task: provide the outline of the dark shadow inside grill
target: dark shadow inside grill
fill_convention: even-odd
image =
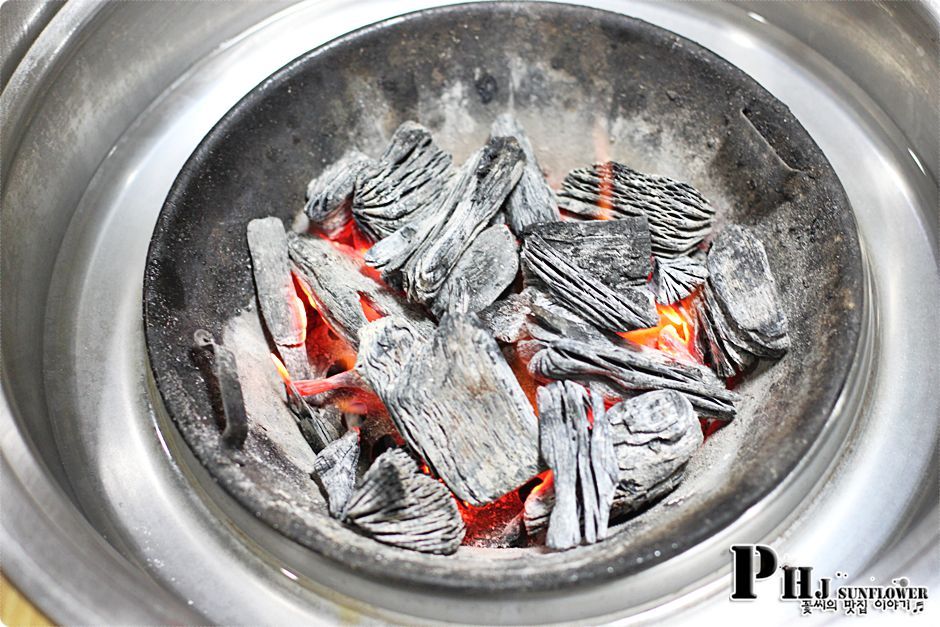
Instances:
[[[580,584],[629,574],[680,553],[729,524],[773,490],[804,457],[829,420],[855,354],[862,307],[862,262],[852,213],[841,186],[824,155],[786,108],[739,70],[691,42],[643,22],[592,9],[541,3],[484,3],[429,10],[352,33],[289,64],[250,93],[208,135],[177,178],[157,223],[149,253],[144,289],[146,335],[153,375],[167,411],[198,459],[235,499],[288,537],[355,570],[384,580],[476,591],[548,590],[576,580]],[[790,323],[791,350],[774,368],[756,370],[736,390],[743,395],[736,420],[708,440],[690,464],[684,484],[661,502],[625,523],[606,542],[569,551],[461,549],[455,557],[429,556],[381,545],[348,530],[327,515],[324,500],[309,474],[313,456],[284,406],[264,402],[282,389],[270,363],[271,348],[257,316],[245,230],[250,219],[276,214],[287,224],[303,204],[306,182],[351,147],[377,155],[399,123],[412,118],[432,129],[437,142],[460,162],[485,141],[494,117],[511,110],[524,125],[554,188],[571,168],[610,158],[642,170],[693,183],[717,207],[719,224],[730,221],[750,226],[764,243]],[[201,365],[192,355],[193,334],[203,328],[235,352],[240,370],[255,373],[242,381],[250,418],[248,438],[241,450],[225,445]],[[251,415],[252,406],[276,407]]]

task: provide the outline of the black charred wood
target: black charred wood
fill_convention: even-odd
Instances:
[[[533,280],[557,302],[599,328],[614,331],[624,331],[655,326],[659,320],[652,294],[644,288],[632,287],[613,289],[604,284],[595,274],[580,267],[562,251],[558,250],[536,232],[529,232],[525,238],[522,250],[522,260],[528,281]]]
[[[708,235],[712,227],[715,210],[697,190],[688,184],[665,177],[640,173],[620,163],[610,161],[605,163],[574,170],[567,175],[558,196],[560,208],[577,215],[597,218],[610,216],[616,218],[645,215],[649,221],[652,251],[659,256],[671,257],[688,254]]]
[[[355,487],[357,466],[360,455],[359,432],[355,430],[350,430],[342,437],[331,443],[320,452],[314,462],[312,477],[326,494],[328,502],[328,508],[331,516],[342,519],[345,513],[346,506],[353,493]]]
[[[534,224],[559,221],[560,216],[554,191],[549,187],[539,166],[532,146],[521,125],[511,114],[506,113],[497,117],[491,128],[491,137],[512,137],[516,139],[525,154],[526,165],[518,182],[504,203],[505,220],[514,233],[519,235],[528,227]]]
[[[426,341],[405,321],[390,317],[375,321],[363,330],[356,367],[384,402],[401,435],[460,499],[476,506],[485,505],[524,483],[539,470],[537,419],[525,394],[494,339],[473,314],[446,314],[432,339]]]
[[[291,273],[287,237],[282,221],[275,217],[251,220],[247,228],[247,238],[252,264],[256,295],[265,325],[277,347],[282,360],[293,377],[302,378],[311,377],[311,370],[305,346],[306,327],[297,310],[298,300]]]
[[[509,286],[515,279],[519,269],[518,247],[514,236],[506,225],[494,225],[483,231],[460,257],[432,304],[432,310],[438,318],[449,312],[458,313],[476,313],[494,302]]]
[[[424,213],[431,209],[445,190],[445,185],[450,175],[452,157],[436,146],[429,131],[419,124],[410,121],[402,124],[395,132],[387,148],[377,164],[367,166],[359,172],[352,207],[353,215],[362,230],[375,240],[382,240],[407,224],[420,222]]]
[[[320,238],[291,234],[289,238],[290,256],[301,278],[310,289],[318,310],[329,326],[353,347],[358,347],[358,331],[369,322],[363,310],[363,301],[380,314],[404,317],[424,333],[430,334],[434,324],[416,307],[407,303],[387,287],[364,273],[363,265],[352,251]]]
[[[377,457],[346,505],[345,520],[366,535],[382,543],[421,552],[445,555],[455,553],[465,535],[465,527],[453,497],[443,484],[419,472],[416,462],[403,449],[392,449]]]
[[[364,170],[375,166],[374,161],[359,151],[354,150],[347,153],[337,161],[329,166],[317,177],[311,180],[307,187],[306,196],[307,200],[304,210],[311,222],[317,229],[330,236],[334,236],[344,228],[352,218],[352,203],[357,179]]]
[[[622,516],[638,510],[668,494],[682,481],[687,463],[704,439],[699,421],[688,399],[675,391],[664,390],[650,392],[619,403],[610,408],[608,413],[618,470],[612,513],[616,516]]]

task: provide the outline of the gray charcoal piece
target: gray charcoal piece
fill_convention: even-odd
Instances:
[[[699,420],[687,398],[675,391],[664,390],[650,392],[618,403],[607,411],[619,471],[613,507],[614,516],[623,516],[639,509],[671,492],[682,480],[687,462],[704,441]]]
[[[349,500],[345,512],[345,521],[376,541],[406,549],[427,553],[447,555],[456,552],[465,534],[466,529],[453,497],[443,484],[419,472],[416,462],[403,449],[392,449],[377,457]]]
[[[252,264],[256,295],[265,325],[278,348],[278,352],[292,376],[303,378],[310,376],[310,369],[305,348],[306,325],[298,310],[302,305],[298,299],[293,281],[288,253],[288,238],[280,218],[269,217],[249,221],[246,233]]]
[[[721,308],[732,330],[739,340],[738,344],[746,344],[752,353],[764,357],[776,358],[782,356],[789,347],[788,326],[786,317],[781,306],[776,286],[763,245],[751,231],[738,225],[729,225],[719,234],[708,253],[707,262],[710,286],[716,302]]]
[[[299,392],[293,382],[286,382],[287,405],[294,415],[301,433],[314,452],[319,452],[340,437],[340,427],[343,421],[342,415],[338,408],[332,406],[326,407],[320,407],[310,404]]]
[[[644,215],[649,219],[652,253],[666,257],[686,255],[702,242],[711,230],[715,210],[701,194],[690,185],[667,177],[640,173],[622,164],[612,161],[574,170],[567,175],[558,196],[560,208],[577,215],[598,218],[608,213],[614,218]]]
[[[550,516],[545,545],[554,549],[567,549],[581,544],[583,537],[580,523],[581,513],[578,490],[578,463],[579,431],[587,432],[588,422],[585,407],[587,400],[584,388],[574,383],[560,381],[538,388],[537,399],[539,409],[540,443],[542,457],[553,473],[555,501]]]
[[[459,259],[432,304],[432,312],[439,318],[448,312],[467,312],[476,313],[494,302],[509,286],[515,280],[519,267],[517,240],[506,225],[494,225],[481,232]]]
[[[513,293],[502,299],[496,301],[478,313],[480,320],[498,341],[513,344],[528,336],[527,321],[531,311],[529,294],[525,290],[518,294]]]
[[[423,238],[411,254],[403,271],[403,285],[410,298],[418,302],[427,303],[434,299],[459,258],[495,215],[512,188],[518,181],[524,167],[524,154],[514,138],[494,137],[462,167],[458,182],[453,185],[447,195],[443,211],[448,217],[423,234]]]
[[[530,492],[525,501],[523,511],[523,521],[529,541],[529,545],[538,544],[544,544],[544,536],[547,531],[552,511],[555,504],[555,497],[554,488],[551,478],[545,481]]]
[[[656,257],[653,272],[652,285],[657,302],[669,305],[673,304],[687,297],[706,282],[708,271],[703,263],[691,257],[684,256],[674,258]]]
[[[358,345],[358,331],[369,322],[362,308],[363,299],[373,309],[383,315],[392,315],[406,318],[417,328],[429,335],[433,330],[434,325],[419,309],[401,299],[390,289],[363,273],[363,265],[353,253],[325,239],[302,235],[291,234],[288,239],[290,256],[301,277],[309,287],[316,302],[317,309],[329,326],[355,349]]]
[[[557,199],[554,192],[549,186],[538,164],[533,148],[520,123],[508,112],[497,117],[491,127],[491,136],[496,137],[502,136],[515,138],[524,152],[526,159],[526,165],[519,181],[506,200],[504,207],[507,221],[514,234],[520,235],[530,225],[561,220]]]
[[[532,277],[560,304],[599,328],[617,332],[655,326],[659,319],[651,293],[644,288],[630,287],[620,290],[610,288],[591,272],[583,270],[563,254],[556,250],[537,233],[529,233],[525,238],[522,250],[522,261],[527,277]]]
[[[339,160],[331,164],[318,176],[311,180],[307,187],[306,196],[307,200],[304,211],[311,222],[321,231],[331,236],[341,231],[352,218],[352,204],[357,178],[366,168],[375,166],[374,161],[359,151],[353,150],[343,155]]]
[[[664,353],[625,341],[619,345],[609,341],[581,340],[563,338],[552,341],[529,361],[529,370],[542,380],[569,379],[607,383],[628,393],[663,389],[674,390],[686,396],[695,408],[705,415],[725,420],[731,420],[736,412],[735,404],[739,395],[726,389],[724,385],[709,369],[675,361]]]
[[[751,349],[751,344],[733,330],[721,307],[716,303],[711,285],[706,285],[699,297],[695,299],[695,307],[699,322],[699,338],[704,338],[706,342],[699,342],[700,347],[704,343],[708,350],[701,354],[710,356],[712,365],[719,376],[728,378],[748,368],[757,358]]]
[[[314,462],[312,476],[319,484],[326,494],[328,502],[329,514],[335,518],[343,518],[346,505],[354,491],[356,480],[356,472],[360,454],[359,435],[358,430],[350,430],[343,436],[331,443],[318,454]]]
[[[645,215],[612,220],[570,221],[540,224],[529,228],[524,236],[534,232],[555,252],[615,291],[624,290],[632,286],[644,286],[652,270],[649,226]]]
[[[450,172],[452,157],[436,146],[428,130],[415,122],[409,121],[402,124],[394,133],[387,148],[378,162],[362,169],[357,180],[352,209],[353,215],[363,232],[378,241],[411,223],[420,222],[424,213],[433,206],[444,191]]]
[[[557,549],[567,549],[583,543],[593,543],[606,537],[610,511],[619,470],[613,446],[612,433],[607,420],[602,394],[593,389],[590,400],[584,387],[571,381],[558,381],[538,389],[541,454],[553,472],[554,494],[545,545]],[[537,533],[541,506],[535,500],[528,515],[529,526]],[[589,423],[588,410],[589,403],[593,414],[593,427]]]
[[[494,339],[473,314],[446,314],[430,341],[422,341],[406,322],[392,318],[379,320],[363,331],[357,368],[383,401],[403,438],[460,499],[476,506],[483,505],[520,486],[539,471],[538,424],[529,401]]]

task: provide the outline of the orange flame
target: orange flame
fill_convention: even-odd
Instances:
[[[291,378],[289,373],[287,369],[283,363],[277,355],[271,352],[271,358],[276,368],[278,373],[286,385],[291,385]]]
[[[600,179],[598,192],[599,196],[597,204],[599,211],[596,218],[600,220],[608,220],[612,219],[612,212],[613,204],[612,200],[613,190],[613,180],[612,167],[609,161],[599,166],[599,171]]]
[[[689,312],[694,294],[672,305],[656,305],[659,316],[659,322],[657,326],[644,329],[639,329],[618,334],[623,338],[635,343],[659,350],[677,359],[699,363],[703,363],[699,355],[695,345],[694,319]]]

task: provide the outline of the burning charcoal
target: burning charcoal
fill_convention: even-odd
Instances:
[[[287,236],[281,220],[275,217],[251,220],[247,228],[247,237],[252,263],[257,298],[265,324],[285,365],[292,376],[305,377],[310,376],[310,368],[305,347],[306,323],[303,304],[297,296],[293,282],[287,248]]]
[[[346,521],[377,541],[406,549],[435,554],[453,554],[459,547],[465,532],[464,524],[452,495],[443,484],[419,472],[416,462],[401,449],[392,449],[379,456],[365,474],[361,482],[347,504],[345,515]]]
[[[535,487],[525,500],[523,515],[523,521],[530,544],[544,544],[543,536],[547,530],[552,511],[555,504],[555,497],[552,473],[548,473],[542,483]]]
[[[720,377],[729,378],[751,366],[757,358],[743,346],[735,345],[735,336],[722,310],[715,302],[713,293],[710,285],[706,285],[699,297],[695,299],[694,307],[699,325],[697,343],[701,354],[708,356],[713,367]]]
[[[558,549],[570,548],[583,542],[592,543],[605,537],[618,469],[602,397],[598,394],[592,394],[594,426],[589,428],[587,391],[581,386],[569,381],[559,381],[538,389],[538,401],[540,420],[540,440],[542,456],[552,470],[554,483],[554,505],[551,512],[546,540],[547,546]],[[528,513],[531,526],[536,527],[537,504],[533,501],[532,511]]]
[[[690,185],[661,176],[642,174],[622,164],[611,162],[574,170],[566,176],[559,194],[559,203],[562,209],[578,215],[596,218],[611,216],[616,219],[623,217],[644,215],[648,218],[653,253],[666,258],[689,254],[710,232],[715,211],[704,197]]]
[[[493,302],[514,280],[519,268],[517,245],[515,238],[506,225],[496,225],[488,228],[481,233],[459,259],[432,304],[432,310],[439,319],[446,312],[469,312],[476,313]]]
[[[402,436],[460,499],[476,507],[488,503],[522,484],[539,470],[537,422],[529,401],[495,341],[473,314],[446,314],[430,341],[425,341],[406,321],[391,317],[374,322],[362,331],[357,369],[382,399]]]
[[[661,352],[625,341],[620,345],[605,341],[561,338],[551,342],[531,359],[528,367],[534,376],[544,379],[570,379],[606,382],[624,391],[668,389],[683,393],[699,411],[705,415],[727,420],[734,416],[737,395],[726,388],[709,369],[675,361]]]
[[[359,433],[355,430],[351,430],[322,450],[317,456],[314,462],[312,476],[320,485],[327,496],[330,515],[336,518],[342,518],[347,503],[353,493],[356,479],[356,471],[360,453],[359,440]]]
[[[340,437],[340,432],[339,428],[342,422],[342,416],[337,407],[318,407],[308,403],[293,381],[285,379],[285,386],[287,395],[288,405],[295,417],[300,431],[314,452],[319,452]]]
[[[522,251],[522,261],[528,276],[533,277],[562,305],[599,328],[614,331],[624,331],[655,326],[659,320],[651,294],[644,289],[631,287],[621,290],[614,290],[604,284],[595,274],[581,269],[562,253],[556,250],[539,233],[531,232],[525,238]]]
[[[507,343],[515,343],[527,336],[527,319],[530,313],[530,301],[529,294],[524,290],[521,294],[509,294],[506,298],[496,301],[478,313],[480,320],[497,340]]]
[[[328,167],[308,184],[306,195],[307,200],[304,210],[307,216],[321,231],[330,236],[334,236],[344,228],[352,217],[352,200],[357,178],[361,172],[370,166],[374,167],[374,163],[370,158],[358,151],[353,150],[347,153],[339,160]]]
[[[432,228],[419,230],[421,238],[404,267],[402,277],[404,287],[411,299],[420,302],[431,302],[437,294],[460,257],[491,220],[519,178],[524,167],[524,154],[514,138],[492,138],[481,151],[477,152],[461,169],[461,174],[449,191],[442,207],[434,208],[438,212],[443,211],[447,218],[434,224]]]
[[[205,351],[211,356],[212,367],[221,403],[225,424],[222,435],[223,443],[241,449],[248,435],[248,419],[234,354],[227,348],[217,343],[209,332],[199,328],[194,335],[194,343],[196,347]]]
[[[761,357],[780,358],[789,347],[787,320],[780,305],[776,287],[762,243],[748,230],[740,226],[732,225],[725,228],[716,239],[709,252],[707,260],[709,283],[715,301],[724,314],[736,344],[746,346],[749,351]]]
[[[512,115],[507,113],[497,117],[491,128],[491,137],[514,137],[517,141],[525,154],[526,164],[519,181],[508,197],[505,204],[506,221],[513,232],[518,235],[533,224],[559,221],[560,216],[554,192],[548,185],[537,162],[532,146],[521,125]]]
[[[643,216],[610,220],[552,222],[531,227],[524,235],[537,234],[553,251],[608,287],[616,291],[625,290],[632,286],[644,285],[652,269],[649,227],[647,219]]]
[[[380,240],[406,225],[420,221],[422,214],[434,205],[439,196],[444,191],[452,158],[435,145],[428,130],[419,124],[409,121],[401,125],[395,132],[379,163],[363,169],[359,175],[352,209],[354,217],[364,232],[375,240]]]
[[[353,347],[358,347],[358,330],[369,322],[363,309],[363,301],[372,309],[383,315],[394,315],[406,318],[424,333],[430,334],[434,325],[416,308],[400,300],[392,291],[363,272],[364,267],[357,259],[353,251],[319,238],[291,234],[289,241],[290,256],[316,302],[316,308],[330,326]]]
[[[609,419],[619,472],[613,507],[614,515],[621,516],[637,510],[672,491],[682,479],[687,462],[704,440],[699,422],[688,399],[675,391],[664,390],[647,393],[614,405],[606,412]]]
[[[652,282],[657,301],[661,304],[673,304],[688,296],[697,288],[704,283],[708,275],[706,267],[700,262],[690,257],[683,256],[671,258],[656,257],[655,266]]]

